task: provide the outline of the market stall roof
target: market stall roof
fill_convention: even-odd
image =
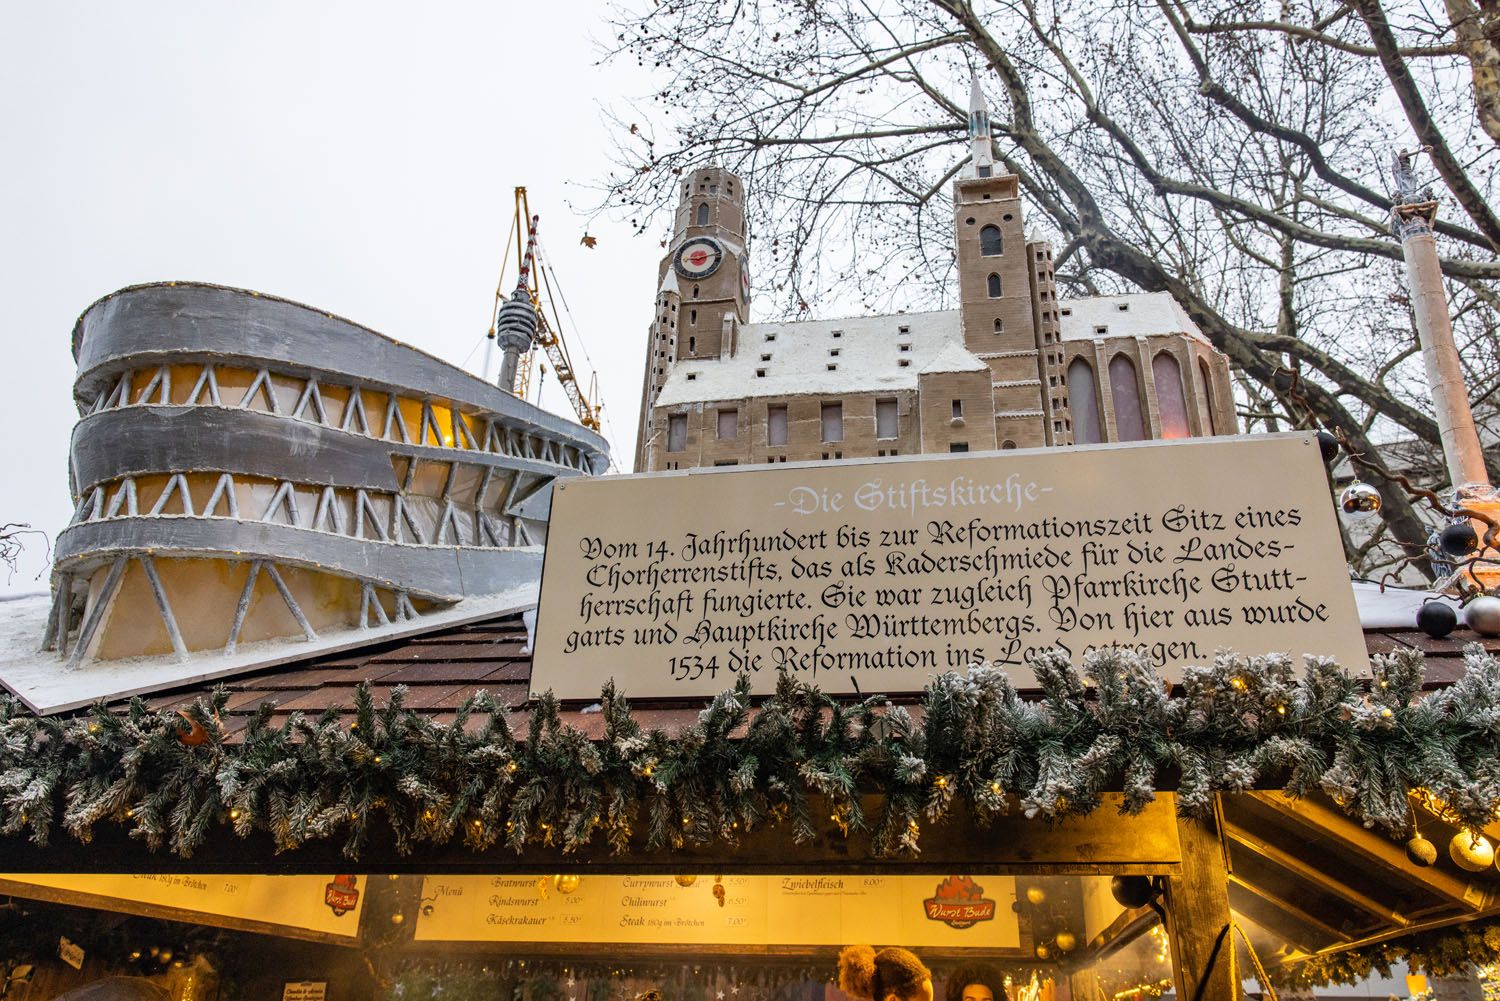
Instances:
[[[483,690],[502,704],[523,712],[528,699],[531,665],[527,626],[520,612],[323,657],[315,657],[235,678],[176,689],[147,700],[152,709],[186,705],[206,696],[220,683],[231,692],[223,722],[231,736],[243,728],[264,701],[274,703],[273,722],[295,712],[313,715],[328,709],[351,710],[357,685],[370,682],[379,701],[397,686],[406,686],[405,706],[441,720],[450,719],[462,702]],[[1427,687],[1437,687],[1455,682],[1464,671],[1463,648],[1476,641],[1489,652],[1500,653],[1500,638],[1480,636],[1462,626],[1444,639],[1435,639],[1413,628],[1375,626],[1365,628],[1365,641],[1372,655],[1411,649],[1422,651],[1427,661]],[[642,727],[685,728],[696,723],[702,699],[684,703],[632,701]],[[567,722],[591,735],[602,726],[596,707],[575,702],[564,707]]]

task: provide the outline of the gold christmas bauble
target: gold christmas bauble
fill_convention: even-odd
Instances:
[[[1055,938],[1055,944],[1059,950],[1066,953],[1072,951],[1076,945],[1076,938],[1071,932],[1063,931],[1057,934]]]
[[[1493,844],[1484,836],[1461,830],[1450,840],[1449,853],[1455,864],[1466,871],[1475,872],[1483,871],[1495,862],[1495,852]]]
[[[397,925],[403,924],[405,920],[405,917],[403,913],[398,911],[390,915],[390,920],[392,924]]]
[[[695,875],[676,875],[674,878],[676,883],[680,886],[685,887],[691,887],[696,881],[698,877]]]
[[[571,894],[577,890],[582,878],[575,874],[560,874],[554,877],[554,884],[559,893],[566,894]]]
[[[1035,948],[1035,954],[1038,959],[1047,960],[1050,956],[1050,950],[1048,946],[1044,944],[1038,944]]]
[[[1046,900],[1046,893],[1041,887],[1035,886],[1027,888],[1025,892],[1027,901],[1033,905],[1039,905]]]
[[[1413,864],[1422,867],[1432,866],[1437,860],[1437,848],[1432,842],[1418,833],[1406,842],[1405,851],[1408,858]]]

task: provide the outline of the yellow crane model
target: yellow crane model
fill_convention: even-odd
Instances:
[[[488,338],[499,341],[504,352],[498,385],[524,400],[529,394],[535,369],[545,370],[545,365],[535,360],[539,349],[545,353],[581,424],[599,433],[602,404],[599,400],[596,372],[591,375],[587,394],[581,386],[562,335],[556,305],[558,297],[552,286],[555,278],[540,257],[537,236],[539,217],[530,213],[525,186],[515,187],[514,234],[518,265],[518,281],[510,297],[506,295],[503,275],[497,287]]]

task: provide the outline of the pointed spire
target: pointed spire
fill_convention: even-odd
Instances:
[[[993,174],[993,158],[991,146],[990,118],[984,99],[977,73],[971,72],[971,86],[969,108],[968,129],[971,148],[971,162],[968,174],[974,177],[987,177]]]

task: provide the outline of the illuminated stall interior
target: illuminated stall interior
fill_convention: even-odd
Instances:
[[[906,874],[896,864],[885,874],[710,875],[705,873],[295,876],[195,875],[7,875],[0,878],[0,943],[9,999],[45,1001],[102,978],[127,977],[158,988],[169,1001],[225,1001],[282,996],[285,1001],[502,998],[517,1001],[613,1001],[656,989],[666,1001],[847,1001],[834,984],[837,950],[845,944],[904,945],[932,968],[937,1001],[957,972],[981,962],[998,970],[1011,1001],[1151,998],[1174,992],[1172,936],[1163,924],[1162,880],[1148,875]],[[1353,836],[1318,803],[1288,804],[1276,794],[1226,798],[1224,816],[1234,918],[1247,935],[1235,943],[1239,971],[1253,981],[1257,961],[1279,978],[1288,963],[1317,950],[1354,946],[1412,929],[1485,918],[1495,912],[1496,872],[1466,882],[1442,865],[1420,870],[1395,862],[1375,836]],[[1424,822],[1433,838],[1442,835],[1441,820],[1428,813]]]

